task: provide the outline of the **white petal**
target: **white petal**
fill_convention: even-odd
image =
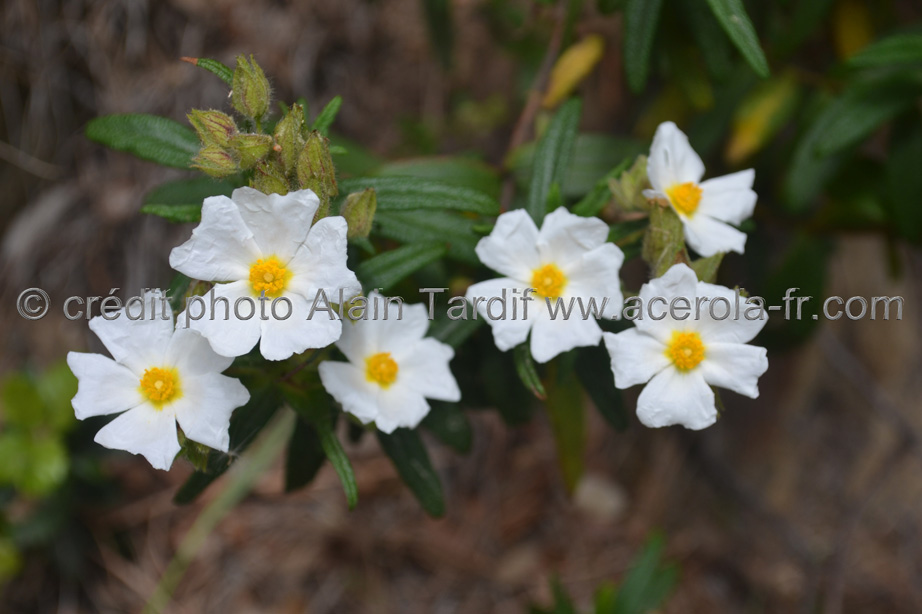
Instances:
[[[126,366],[140,376],[148,367],[161,365],[174,330],[172,312],[167,308],[167,318],[161,317],[160,300],[155,298],[155,309],[151,309],[150,294],[145,299],[144,319],[130,320],[124,310],[119,311],[116,318],[108,320],[99,315],[90,320],[89,327],[97,335],[116,361]],[[143,315],[140,306],[132,306],[130,312],[132,317]]]
[[[288,290],[302,295],[312,301],[318,290],[323,289],[331,303],[340,303],[339,293],[341,289],[344,302],[361,293],[361,287],[354,273],[347,268],[347,224],[344,218],[337,216],[322,219],[312,228],[305,241],[288,265],[293,274]]]
[[[767,352],[764,348],[749,345],[734,343],[711,343],[706,346],[705,360],[698,366],[705,380],[711,385],[729,389],[751,398],[757,398],[759,394],[758,389],[758,378],[768,370]]]
[[[140,381],[138,376],[126,367],[101,354],[92,354],[69,352],[67,356],[67,364],[78,380],[78,390],[72,402],[76,417],[81,420],[88,417],[121,412],[142,404],[146,400],[139,391]]]
[[[746,238],[746,234],[721,221],[699,213],[689,217],[682,216],[683,224],[688,245],[694,249],[700,255],[706,257],[714,255],[719,252],[731,252],[744,253]]]
[[[674,368],[666,368],[651,379],[640,394],[637,404],[637,415],[641,422],[648,427],[655,428],[679,424],[693,430],[700,430],[713,424],[717,418],[714,394],[697,369],[683,374]]]
[[[656,191],[663,192],[674,185],[690,182],[699,183],[704,174],[704,165],[697,153],[692,149],[685,134],[672,122],[664,122],[658,127],[654,137],[648,161],[647,171],[651,184]]]
[[[397,381],[428,398],[455,402],[461,400],[461,394],[456,380],[448,366],[455,353],[451,347],[432,338],[425,338],[410,346],[408,350],[401,351],[396,347],[393,355],[398,365]]]
[[[761,310],[759,319],[751,320],[746,318],[747,309],[753,308],[746,303],[746,297],[737,296],[735,291],[723,286],[699,282],[697,288],[697,297],[708,297],[707,301],[701,300],[700,316],[695,322],[689,321],[690,327],[700,332],[704,345],[717,342],[746,343],[750,341],[760,332],[767,322],[769,316],[765,310]],[[715,317],[710,316],[713,310]]]
[[[201,223],[192,231],[192,237],[183,244],[172,250],[169,261],[172,268],[194,279],[225,282],[239,280],[248,278],[250,266],[262,255],[252,233],[244,222],[237,206],[231,199],[224,196],[207,197],[203,203]]]
[[[415,428],[429,412],[430,406],[422,394],[405,386],[394,384],[379,395],[379,403],[380,411],[375,420],[376,428],[385,433],[391,433],[397,428]]]
[[[155,469],[168,470],[180,448],[176,431],[176,423],[173,413],[165,409],[160,412],[149,404],[144,404],[118,416],[99,431],[94,438],[97,443],[111,449],[119,449],[144,456]]]
[[[537,320],[532,329],[530,345],[532,356],[538,363],[545,363],[559,354],[578,347],[598,345],[602,337],[602,331],[595,318],[583,319],[579,313],[571,313],[570,319],[564,320],[562,314],[558,316],[558,320],[552,320],[546,315]]]
[[[617,334],[609,333],[603,333],[606,347],[610,355],[615,384],[617,388],[624,389],[634,385],[647,382],[658,373],[671,364],[665,353],[666,346],[661,342],[653,337],[642,332],[635,328],[631,328]]]
[[[470,285],[466,293],[466,300],[472,304],[477,296],[486,299],[478,302],[477,307],[478,317],[484,319],[491,326],[496,346],[502,351],[506,351],[524,342],[534,323],[540,315],[540,310],[546,310],[543,301],[532,296],[528,301],[518,298],[523,296],[523,290],[527,287],[523,283],[507,278],[499,278]],[[497,319],[490,318],[487,312],[487,300],[493,297],[502,297],[502,290],[506,290],[506,315],[502,317],[500,301],[494,302],[491,312]],[[515,287],[520,290],[516,298],[516,318],[512,319],[512,291]]]
[[[623,303],[619,273],[624,256],[620,248],[610,243],[605,243],[599,247],[583,254],[581,258],[573,263],[564,272],[568,280],[564,294],[568,297],[577,296],[582,298],[587,310],[589,306],[588,299],[595,298],[600,317],[607,318],[621,310]],[[604,311],[600,308],[606,298]]]
[[[340,338],[342,330],[342,323],[335,314],[332,320],[327,312],[315,311],[311,318],[311,304],[300,295],[292,293],[286,296],[292,307],[292,313],[288,319],[276,319],[271,317],[271,309],[269,319],[261,321],[261,332],[260,351],[263,357],[269,360],[282,360],[309,349],[326,347]],[[279,317],[284,316],[288,310],[286,305],[279,303],[277,310]]]
[[[260,302],[252,296],[252,290],[248,281],[238,281],[226,284],[216,284],[210,292],[202,297],[205,306],[197,302],[189,303],[186,311],[177,318],[177,327],[188,327],[202,334],[208,341],[214,351],[222,356],[233,357],[240,356],[250,351],[257,343],[261,335]],[[194,320],[200,313],[205,313],[200,319]],[[250,315],[252,309],[253,315],[247,319],[243,319]],[[280,305],[279,310],[284,309],[284,305]],[[271,310],[268,304],[265,309]]]
[[[703,181],[700,186],[702,191],[700,203],[695,215],[705,215],[715,219],[736,225],[751,217],[757,200],[757,195],[751,188],[755,172],[751,169]]]
[[[232,199],[239,208],[240,214],[247,227],[251,230],[261,253],[267,256],[275,255],[283,262],[288,262],[304,242],[320,203],[318,197],[313,191],[305,189],[289,193],[285,195],[273,194],[268,195],[249,187],[241,187],[233,191]]]
[[[318,370],[321,381],[326,391],[338,402],[342,405],[343,409],[366,424],[374,420],[379,413],[378,398],[379,386],[368,381],[365,376],[363,370],[352,364],[343,362],[325,361],[320,363]]]
[[[585,217],[576,215],[560,207],[545,217],[538,238],[537,245],[541,263],[552,263],[563,269],[568,265],[579,261],[585,253],[603,245],[607,239],[609,232],[607,224],[595,217]]]
[[[524,282],[531,279],[532,271],[540,266],[537,244],[538,238],[538,230],[533,220],[524,210],[519,209],[501,214],[498,218],[494,228],[490,235],[481,239],[475,249],[477,256],[484,265],[504,275]]]
[[[379,318],[375,320],[371,311],[363,329],[371,339],[374,353],[386,351],[394,353],[396,358],[404,355],[405,350],[414,347],[419,341],[423,339],[430,325],[427,307],[422,304],[403,304],[401,313],[396,304],[389,305],[386,319],[383,311],[386,299],[374,292],[369,295],[369,299],[376,298],[379,302]]]
[[[233,363],[233,358],[219,355],[212,348],[208,341],[200,332],[190,329],[179,327],[175,332],[167,349],[165,360],[166,364],[175,366],[182,375],[199,375],[207,373],[219,373],[227,369]]]
[[[675,327],[675,321],[669,316],[669,306],[676,297],[684,297],[689,300],[691,311],[690,319],[694,318],[695,299],[697,288],[697,278],[693,270],[685,264],[675,264],[661,277],[651,280],[642,286],[639,293],[642,303],[642,316],[634,321],[635,326],[642,331],[653,336],[663,343],[667,343]],[[652,316],[659,317],[664,314],[662,319],[656,320]]]
[[[181,381],[183,396],[170,405],[185,435],[192,440],[218,450],[227,452],[229,445],[229,423],[232,412],[247,403],[250,397],[249,392],[239,380],[215,373],[207,373],[199,376],[183,377]]]

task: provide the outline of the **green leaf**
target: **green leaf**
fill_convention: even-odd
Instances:
[[[581,200],[572,207],[572,212],[577,215],[588,217],[599,215],[607,204],[612,200],[612,194],[608,181],[618,179],[621,174],[631,166],[633,159],[629,157],[623,159],[617,166],[600,179],[589,193]]]
[[[461,453],[465,453],[470,450],[473,436],[471,426],[464,412],[457,403],[450,403],[438,401],[430,401],[430,411],[423,420],[421,424],[441,441]]]
[[[367,290],[378,288],[385,291],[412,274],[426,266],[440,259],[448,251],[443,243],[416,243],[402,246],[396,249],[379,254],[361,263],[356,270],[357,277],[363,282],[363,287]]]
[[[477,222],[449,212],[435,211],[381,211],[379,199],[379,208],[374,219],[373,233],[403,243],[427,243],[440,242],[448,245],[448,257],[476,266],[480,263],[475,251],[475,247],[480,238],[472,229]]]
[[[887,166],[887,196],[894,227],[899,234],[912,241],[922,242],[922,173],[919,168],[922,161],[922,120],[918,112],[913,111],[898,121],[892,133]]]
[[[545,388],[537,372],[531,353],[529,343],[525,342],[515,347],[514,352],[514,359],[517,373],[520,379],[527,389],[536,397],[542,400],[546,398],[546,393]]]
[[[562,181],[564,172],[568,167],[579,124],[581,111],[581,100],[571,99],[564,103],[553,117],[545,133],[539,142],[535,154],[526,209],[539,227],[548,211],[548,196],[552,183]]]
[[[416,497],[426,512],[433,517],[443,516],[445,509],[441,483],[431,463],[427,451],[417,431],[399,427],[389,435],[378,430],[377,435],[384,452],[389,456],[402,479]]]
[[[201,144],[194,130],[169,119],[152,115],[136,114],[102,116],[92,120],[86,125],[85,134],[91,140],[116,150],[132,154],[139,158],[167,166],[187,169],[191,167],[192,159],[199,151]]]
[[[173,278],[167,290],[167,296],[170,303],[171,310],[176,314],[182,313],[184,306],[184,301],[185,295],[192,284],[191,278],[178,272]]]
[[[408,177],[373,177],[349,179],[340,182],[340,193],[347,194],[373,187],[377,192],[377,212],[390,212],[420,210],[454,210],[491,216],[499,214],[499,203],[493,198],[479,191],[438,181]]]
[[[71,401],[78,391],[78,381],[65,362],[63,361],[51,367],[39,376],[36,385],[43,402],[44,416],[42,424],[57,432],[67,432],[76,422]]]
[[[216,75],[230,87],[233,87],[233,70],[217,60],[206,58],[182,58],[185,60]]]
[[[237,184],[229,181],[218,181],[208,177],[197,177],[166,182],[148,192],[144,199],[144,205],[151,205],[164,207],[190,205],[197,205],[200,209],[205,198],[219,195],[230,197]]]
[[[22,372],[13,372],[4,379],[0,392],[3,408],[3,418],[5,423],[28,429],[41,425],[44,417],[44,404],[38,389],[30,376]]]
[[[847,66],[855,68],[863,68],[883,66],[891,66],[901,64],[922,64],[922,33],[905,33],[890,36],[873,43],[847,60]]]
[[[717,274],[725,253],[718,253],[709,257],[703,258],[699,258],[691,262],[691,268],[694,270],[699,281],[707,283],[715,283]]]
[[[312,125],[312,130],[317,131],[326,136],[339,111],[342,104],[342,96],[335,96],[321,111],[315,119]]]
[[[641,554],[635,560],[620,586],[612,614],[646,614],[653,611],[663,604],[675,586],[678,576],[678,570],[674,565],[664,566],[661,561],[663,546],[662,537],[655,535],[648,539]]]
[[[501,184],[498,172],[491,166],[475,158],[455,156],[433,156],[389,162],[374,171],[373,175],[383,177],[412,177],[437,181],[451,185],[473,189],[496,199],[500,196]]]
[[[721,33],[721,27],[705,3],[698,0],[683,0],[681,7],[685,17],[688,21],[688,29],[693,38],[710,75],[716,79],[721,80],[726,79],[732,70],[731,51],[726,36]]]
[[[592,400],[598,411],[611,426],[621,432],[628,427],[628,415],[620,391],[615,388],[611,364],[611,360],[607,351],[600,346],[577,349],[576,372],[580,382]]]
[[[454,32],[452,20],[451,0],[421,0],[427,24],[430,41],[443,67],[448,70],[452,64],[452,55],[454,39]]]
[[[188,204],[186,205],[162,205],[152,204],[150,205],[143,205],[141,209],[142,213],[158,216],[175,223],[187,223],[200,221],[201,217],[201,205]]]
[[[301,419],[297,419],[289,444],[287,453],[285,469],[285,492],[291,492],[299,489],[310,483],[322,466],[326,458],[320,439],[315,429],[308,423]]]
[[[332,422],[321,422],[316,424],[320,437],[323,450],[339,477],[345,493],[349,509],[354,509],[358,501],[358,490],[352,466],[343,448],[332,427]]]
[[[453,320],[447,317],[437,317],[430,326],[429,335],[434,338],[455,348],[461,345],[483,324],[484,320],[475,318]]]
[[[767,78],[770,72],[767,60],[761,47],[756,32],[750,19],[746,13],[741,0],[706,0],[714,15],[730,39],[756,74],[763,78]]]
[[[548,368],[546,405],[552,430],[555,437],[559,463],[567,490],[572,493],[582,475],[584,467],[585,433],[585,415],[580,386],[571,363],[572,355],[568,354],[550,363]]]
[[[628,0],[624,13],[624,26],[623,30],[624,42],[624,61],[627,80],[630,89],[635,93],[639,93],[644,89],[648,76],[651,52],[662,5],[662,0]]]

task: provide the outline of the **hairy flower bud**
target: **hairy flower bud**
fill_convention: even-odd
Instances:
[[[214,145],[223,148],[227,148],[231,139],[238,133],[236,124],[232,118],[226,114],[215,110],[206,111],[193,109],[187,116],[203,144],[207,146]]]
[[[238,163],[234,158],[231,153],[222,148],[215,145],[209,145],[202,148],[192,161],[192,167],[196,168],[213,177],[218,178],[224,177],[236,173],[239,169]]]
[[[284,195],[288,193],[290,188],[287,178],[277,162],[266,160],[261,160],[256,164],[253,177],[250,182],[250,186],[266,194],[279,194]]]
[[[620,210],[625,211],[641,210],[648,209],[647,201],[643,194],[643,190],[650,187],[647,177],[647,156],[639,155],[631,168],[622,173],[618,179],[609,179],[609,186],[615,203]]]
[[[349,194],[340,212],[347,222],[348,226],[347,238],[351,239],[369,236],[377,205],[376,192],[372,187],[360,192]]]
[[[329,213],[330,199],[339,193],[334,169],[329,148],[329,141],[317,131],[309,133],[304,147],[299,155],[297,167],[297,176],[301,187],[313,190],[318,196],[320,200],[320,207],[317,214],[316,219],[321,219]]]
[[[242,114],[254,120],[259,120],[265,115],[268,109],[271,96],[271,88],[261,68],[251,54],[249,61],[242,55],[237,57],[235,70],[233,79],[232,104],[235,109]]]
[[[230,145],[239,158],[241,168],[245,170],[254,167],[258,161],[266,157],[271,149],[272,143],[272,139],[269,135],[257,134],[239,134],[232,139]]]
[[[291,171],[295,168],[300,153],[305,143],[302,131],[304,120],[303,107],[295,103],[286,115],[276,125],[274,136],[279,158],[286,173]]]

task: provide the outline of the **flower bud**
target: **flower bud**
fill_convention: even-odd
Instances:
[[[232,106],[240,113],[252,119],[257,120],[261,119],[267,112],[271,95],[271,88],[262,70],[251,54],[249,62],[243,55],[237,57],[236,66],[233,79],[232,100]]]
[[[299,155],[297,167],[297,176],[301,187],[313,190],[318,196],[320,200],[320,207],[317,214],[316,219],[321,219],[329,213],[330,199],[338,193],[335,170],[330,153],[328,140],[317,132],[313,130],[308,136],[304,147]]]
[[[643,190],[650,187],[649,181],[647,177],[647,157],[642,155],[637,157],[631,168],[622,173],[619,178],[609,180],[609,187],[616,205],[621,211],[629,211],[644,210],[648,208],[646,199],[643,195]]]
[[[213,145],[223,148],[227,148],[231,139],[238,133],[236,124],[230,116],[219,111],[213,110],[206,111],[193,109],[187,116],[198,135],[204,145]]]
[[[261,160],[256,163],[253,177],[250,182],[250,186],[266,194],[272,194],[274,193],[284,195],[288,193],[290,188],[287,178],[277,162],[266,160]]]
[[[304,146],[304,141],[302,130],[304,120],[303,109],[301,105],[294,104],[288,113],[276,125],[274,136],[275,142],[279,152],[279,157],[286,173],[293,170],[297,163],[299,154]]]
[[[213,177],[218,178],[224,177],[236,173],[240,168],[231,153],[222,148],[215,145],[209,145],[202,148],[192,161],[192,167],[196,168]]]
[[[240,167],[245,170],[253,167],[260,160],[267,156],[272,146],[272,139],[269,135],[257,134],[239,134],[232,139],[230,144],[233,151],[237,154],[240,161]]]
[[[340,212],[347,222],[348,226],[347,237],[351,239],[369,236],[377,205],[376,192],[372,187],[360,192],[349,194]]]

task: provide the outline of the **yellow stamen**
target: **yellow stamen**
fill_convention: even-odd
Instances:
[[[291,276],[291,272],[274,256],[264,259],[258,259],[250,268],[249,280],[255,294],[259,297],[264,291],[266,297],[277,297],[284,291]]]
[[[167,369],[154,367],[145,370],[140,382],[140,392],[158,409],[162,409],[163,405],[182,396],[178,372],[174,369]]]
[[[539,296],[554,299],[558,298],[562,293],[567,283],[567,278],[559,268],[553,264],[547,264],[534,270],[532,276],[531,285]]]
[[[705,347],[698,333],[696,332],[684,332],[674,331],[666,350],[666,355],[672,362],[677,369],[684,372],[694,368],[705,358]]]
[[[666,193],[670,200],[673,206],[678,212],[687,216],[691,216],[697,209],[700,203],[702,192],[701,188],[696,184],[692,182],[677,184],[667,189]]]
[[[398,364],[391,357],[390,352],[383,352],[372,355],[366,359],[366,377],[368,381],[377,383],[383,388],[388,388],[396,380],[399,369]]]

